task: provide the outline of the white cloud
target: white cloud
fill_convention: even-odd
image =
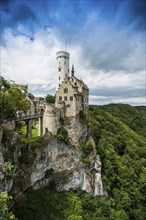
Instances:
[[[55,80],[55,69],[56,65],[55,58],[55,54],[57,50],[57,46],[58,46],[55,41],[55,36],[43,35],[41,33],[37,33],[34,41],[31,41],[28,37],[20,35],[17,36],[13,35],[11,30],[7,29],[4,34],[5,45],[7,46],[3,47],[2,46],[1,57],[2,65],[1,69],[2,73],[6,78],[15,80],[18,82],[32,84],[45,84],[47,81],[53,83]],[[54,42],[51,41],[54,36]],[[51,48],[49,44],[53,44]]]
[[[3,36],[3,44],[1,52],[1,75],[10,80],[10,79],[19,83],[28,84],[31,92],[36,95],[43,96],[49,93],[55,93],[56,81],[56,52],[64,49],[62,45],[62,39],[58,36],[60,36],[56,29],[47,28],[43,30],[36,31],[32,40],[28,37],[30,32],[21,26],[19,26],[19,31],[24,34],[15,35],[11,29],[5,29]],[[114,103],[120,102],[132,104],[138,104],[143,105],[145,102],[144,97],[145,77],[144,72],[141,68],[143,62],[139,62],[141,55],[140,49],[142,45],[138,40],[140,38],[135,38],[135,46],[137,41],[137,46],[134,50],[134,54],[126,57],[125,61],[125,65],[135,65],[134,69],[138,67],[139,70],[133,72],[131,67],[131,71],[121,70],[114,70],[110,68],[108,72],[105,67],[102,69],[95,65],[92,65],[91,59],[95,52],[99,50],[100,52],[96,58],[99,63],[104,61],[104,49],[109,41],[101,42],[101,44],[93,46],[95,40],[93,37],[93,41],[89,43],[89,39],[86,41],[88,45],[76,43],[70,46],[68,50],[70,53],[70,68],[72,63],[75,65],[75,75],[80,79],[82,78],[89,87],[91,96],[90,97],[90,104],[105,104],[113,102]],[[112,44],[115,48],[107,53],[105,55],[106,61],[108,56],[115,51],[117,47]],[[85,57],[84,56],[90,44],[93,51],[89,50]],[[104,30],[100,33],[101,37],[104,36]],[[93,14],[91,20],[96,19]],[[117,56],[123,56],[122,54]],[[127,96],[123,95],[127,93]],[[114,62],[118,62],[118,60]]]

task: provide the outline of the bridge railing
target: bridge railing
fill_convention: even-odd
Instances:
[[[4,119],[2,120],[2,124],[9,123],[10,122],[11,123],[13,121],[21,121],[26,120],[35,119],[43,117],[43,114],[37,113],[38,114],[30,115],[26,115],[20,116],[13,118]]]
[[[43,114],[36,114],[32,115],[28,115],[20,116],[15,119],[15,121],[20,121],[32,119],[35,119],[43,117]]]

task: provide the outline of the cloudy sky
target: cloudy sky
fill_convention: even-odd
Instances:
[[[70,54],[70,66],[74,63],[75,69],[75,74],[79,79],[83,79],[86,84],[88,84],[90,91],[90,104],[127,103],[133,105],[146,105],[145,97],[146,71],[146,46],[145,35],[146,25],[145,21],[146,17],[146,7],[145,0],[83,0],[2,0],[0,9],[1,17],[1,75],[8,80],[13,80],[18,83],[29,84],[29,91],[37,96],[44,96],[49,93],[55,95],[56,79],[56,51],[65,50],[65,41],[67,41],[66,49]]]

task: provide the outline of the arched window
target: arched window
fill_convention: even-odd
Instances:
[[[68,88],[64,88],[64,93],[68,93]]]

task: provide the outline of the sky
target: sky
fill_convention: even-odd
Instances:
[[[77,0],[1,0],[0,6],[1,22],[1,52],[0,56],[1,66],[1,76],[8,80],[13,80],[17,83],[28,84],[30,92],[37,96],[46,96],[48,93],[54,95],[56,90],[57,69],[56,60],[56,52],[64,50],[70,52],[70,70],[73,63],[76,77],[83,80],[88,86],[90,91],[89,99],[91,104],[101,105],[112,103],[125,103],[133,105],[146,105],[146,32],[146,5],[145,0]]]

